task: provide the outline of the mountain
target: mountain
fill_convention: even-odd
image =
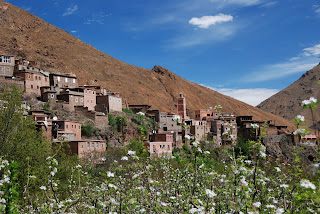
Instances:
[[[39,61],[42,69],[46,71],[67,73],[71,72],[77,74],[80,84],[99,84],[114,92],[120,92],[122,97],[130,104],[151,104],[153,109],[158,109],[162,111],[167,111],[176,112],[176,105],[179,92],[183,92],[187,100],[187,106],[190,116],[193,116],[196,109],[200,109],[212,107],[219,104],[223,106],[223,110],[238,115],[252,115],[256,119],[267,119],[275,121],[279,125],[287,125],[292,127],[292,123],[282,118],[266,112],[237,100],[220,94],[215,91],[183,79],[183,78],[160,66],[156,66],[151,70],[130,65],[114,58],[98,50],[66,32],[50,24],[30,13],[4,1],[0,0],[0,51],[21,57],[31,60]]]
[[[301,105],[303,100],[308,100],[311,96],[319,100],[320,100],[320,84],[317,83],[320,79],[320,64],[319,64],[304,74],[296,81],[288,87],[279,92],[261,103],[257,107],[263,110],[283,117],[291,121],[295,116],[299,115],[303,115],[307,121],[306,125],[310,127],[312,124],[312,118],[310,109],[302,109]],[[315,121],[319,129],[320,127],[320,113],[319,108],[316,108],[314,112]]]

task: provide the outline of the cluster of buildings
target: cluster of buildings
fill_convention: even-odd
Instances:
[[[270,121],[263,121],[253,120],[253,116],[236,116],[230,113],[222,112],[219,107],[195,110],[195,118],[191,119],[187,114],[187,110],[186,99],[181,92],[177,98],[177,112],[162,112],[158,110],[151,109],[151,105],[145,104],[130,104],[123,105],[122,100],[119,93],[107,91],[104,87],[96,85],[79,85],[76,75],[71,73],[51,73],[41,70],[36,62],[28,61],[24,59],[17,59],[13,56],[0,55],[0,86],[14,84],[21,88],[28,94],[35,94],[41,101],[53,103],[60,105],[61,109],[83,113],[87,117],[104,127],[108,124],[108,120],[107,113],[117,112],[121,112],[123,108],[127,108],[133,111],[133,113],[142,113],[151,118],[157,123],[157,128],[150,133],[149,138],[149,142],[145,144],[149,149],[151,157],[159,157],[164,155],[171,156],[173,148],[181,148],[185,144],[189,145],[191,137],[197,141],[204,140],[213,140],[217,147],[230,145],[236,141],[239,135],[247,139],[255,140],[265,132],[264,135],[292,135],[288,131],[286,126],[276,126]],[[76,154],[81,158],[93,152],[105,152],[107,143],[103,140],[83,139],[81,135],[81,124],[77,122],[64,120],[60,120],[56,117],[51,118],[50,113],[43,110],[31,110],[28,114],[34,118],[37,128],[42,131],[49,141],[61,142],[65,141],[69,142],[72,153]],[[252,130],[252,124],[256,124],[256,128]]]

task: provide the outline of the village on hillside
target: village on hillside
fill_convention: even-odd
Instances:
[[[79,85],[78,80],[76,75],[71,73],[51,73],[41,70],[38,62],[30,61],[10,55],[0,55],[0,87],[15,85],[27,94],[33,95],[45,104],[49,102],[57,105],[61,111],[66,110],[73,112],[79,112],[102,126],[108,126],[108,114],[121,112],[125,109],[129,109],[135,114],[143,115],[151,119],[157,124],[155,129],[151,130],[144,144],[149,152],[151,157],[171,156],[174,148],[180,149],[185,145],[189,145],[191,137],[201,142],[211,138],[215,143],[216,147],[226,146],[235,144],[239,135],[246,139],[256,140],[262,135],[270,137],[269,140],[276,140],[280,136],[286,136],[296,143],[302,143],[306,145],[315,145],[316,140],[316,136],[312,134],[305,135],[300,138],[296,137],[288,131],[287,126],[276,126],[270,121],[254,120],[253,116],[247,115],[234,115],[223,111],[221,106],[207,107],[195,111],[195,118],[190,118],[187,114],[186,100],[188,95],[183,93],[177,94],[176,103],[177,101],[177,112],[162,112],[145,103],[139,104],[131,104],[123,101],[119,93],[115,92],[111,92],[102,86],[98,85]],[[84,138],[81,134],[82,124],[76,121],[61,119],[47,111],[39,108],[35,109],[25,104],[26,114],[33,118],[37,127],[50,142],[68,142],[73,154],[77,154],[80,159],[88,154],[93,153],[102,153],[106,151],[108,143],[105,139],[100,139]]]

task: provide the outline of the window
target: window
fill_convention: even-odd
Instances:
[[[51,94],[51,98],[54,98],[54,94]]]
[[[73,79],[73,83],[75,84],[76,83],[76,79]]]
[[[168,150],[170,150],[170,145],[168,145]]]
[[[2,62],[2,56],[0,56],[0,62]]]
[[[28,78],[31,79],[31,75],[29,73]]]
[[[91,103],[93,103],[93,100],[91,98]]]
[[[10,72],[11,71],[10,67],[7,67],[7,72]]]
[[[39,89],[39,86],[37,86],[37,89]]]
[[[47,77],[45,77],[45,81],[48,81]]]
[[[87,148],[90,148],[90,144],[91,143],[87,142]]]
[[[81,129],[81,126],[79,126],[79,129]]]
[[[33,89],[33,85],[31,85],[31,89]]]
[[[11,57],[7,56],[3,56],[3,62],[6,63],[11,63]]]
[[[37,80],[37,76],[35,76],[36,81]]]
[[[92,148],[94,148],[94,142],[92,142]]]
[[[68,78],[66,76],[65,80],[66,84],[68,82]]]
[[[76,96],[75,101],[76,102],[78,102],[78,98]]]
[[[58,76],[57,79],[58,82],[60,82],[60,76]]]
[[[72,124],[72,129],[74,127]]]
[[[3,69],[4,68],[0,67],[0,71],[3,71]]]
[[[153,145],[153,152],[156,152],[156,145]]]
[[[66,125],[66,128],[68,128],[68,125]]]
[[[80,102],[83,102],[83,98],[82,99],[81,97]]]
[[[41,77],[39,77],[39,80],[41,80]]]
[[[83,148],[83,145],[81,145],[81,148]]]
[[[98,148],[98,142],[96,142],[96,148]]]

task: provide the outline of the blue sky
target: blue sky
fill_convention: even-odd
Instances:
[[[188,0],[135,0],[11,0],[6,1],[27,10],[52,24],[69,32],[83,41],[112,56],[130,64],[150,69],[155,65],[160,65],[190,81],[203,85],[253,105],[257,105],[263,100],[288,86],[296,80],[305,72],[320,62],[320,0]]]

